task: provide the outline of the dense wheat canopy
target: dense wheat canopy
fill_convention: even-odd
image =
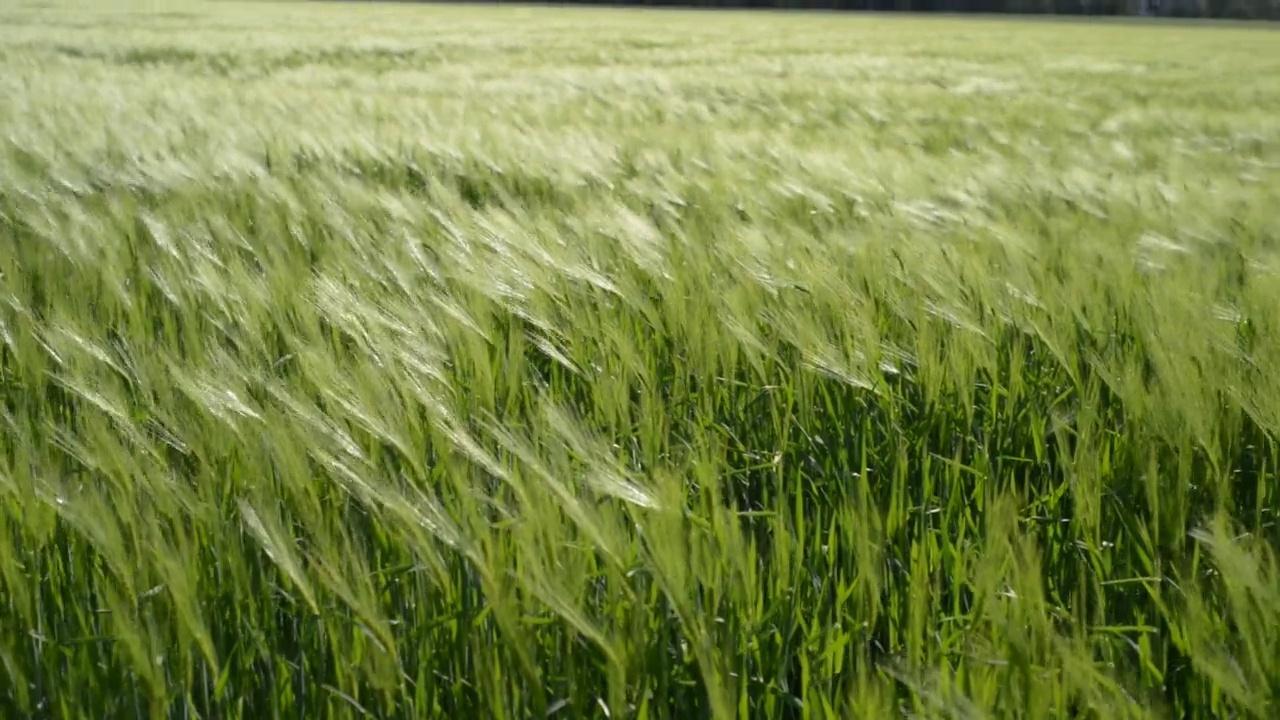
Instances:
[[[1273,718],[1280,689],[1280,487],[1280,35],[1243,28],[598,10],[218,3],[165,10],[33,5],[0,9],[0,715],[16,718],[983,718]]]

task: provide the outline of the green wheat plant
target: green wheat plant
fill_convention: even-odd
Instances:
[[[385,5],[209,3],[169,8],[16,4],[0,9],[0,715],[7,718],[797,718],[1273,718],[1280,709],[1280,212],[1280,41],[1274,31],[1236,27]]]

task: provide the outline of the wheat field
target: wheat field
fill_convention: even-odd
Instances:
[[[8,718],[762,718],[1274,718],[1280,708],[1280,34],[1262,28],[590,9],[314,4],[61,4],[0,7],[0,716]]]

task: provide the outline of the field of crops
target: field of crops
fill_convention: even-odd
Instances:
[[[1258,28],[763,14],[309,4],[196,6],[163,12],[81,7],[0,8],[0,716],[7,718],[891,718],[1276,718],[1280,704],[1280,33]]]

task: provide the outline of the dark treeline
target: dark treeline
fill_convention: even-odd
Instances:
[[[991,13],[1082,15],[1116,15],[1280,20],[1280,0],[633,0],[629,1],[607,0],[600,2],[589,0],[570,0],[564,4],[722,8],[803,9],[902,12]]]

